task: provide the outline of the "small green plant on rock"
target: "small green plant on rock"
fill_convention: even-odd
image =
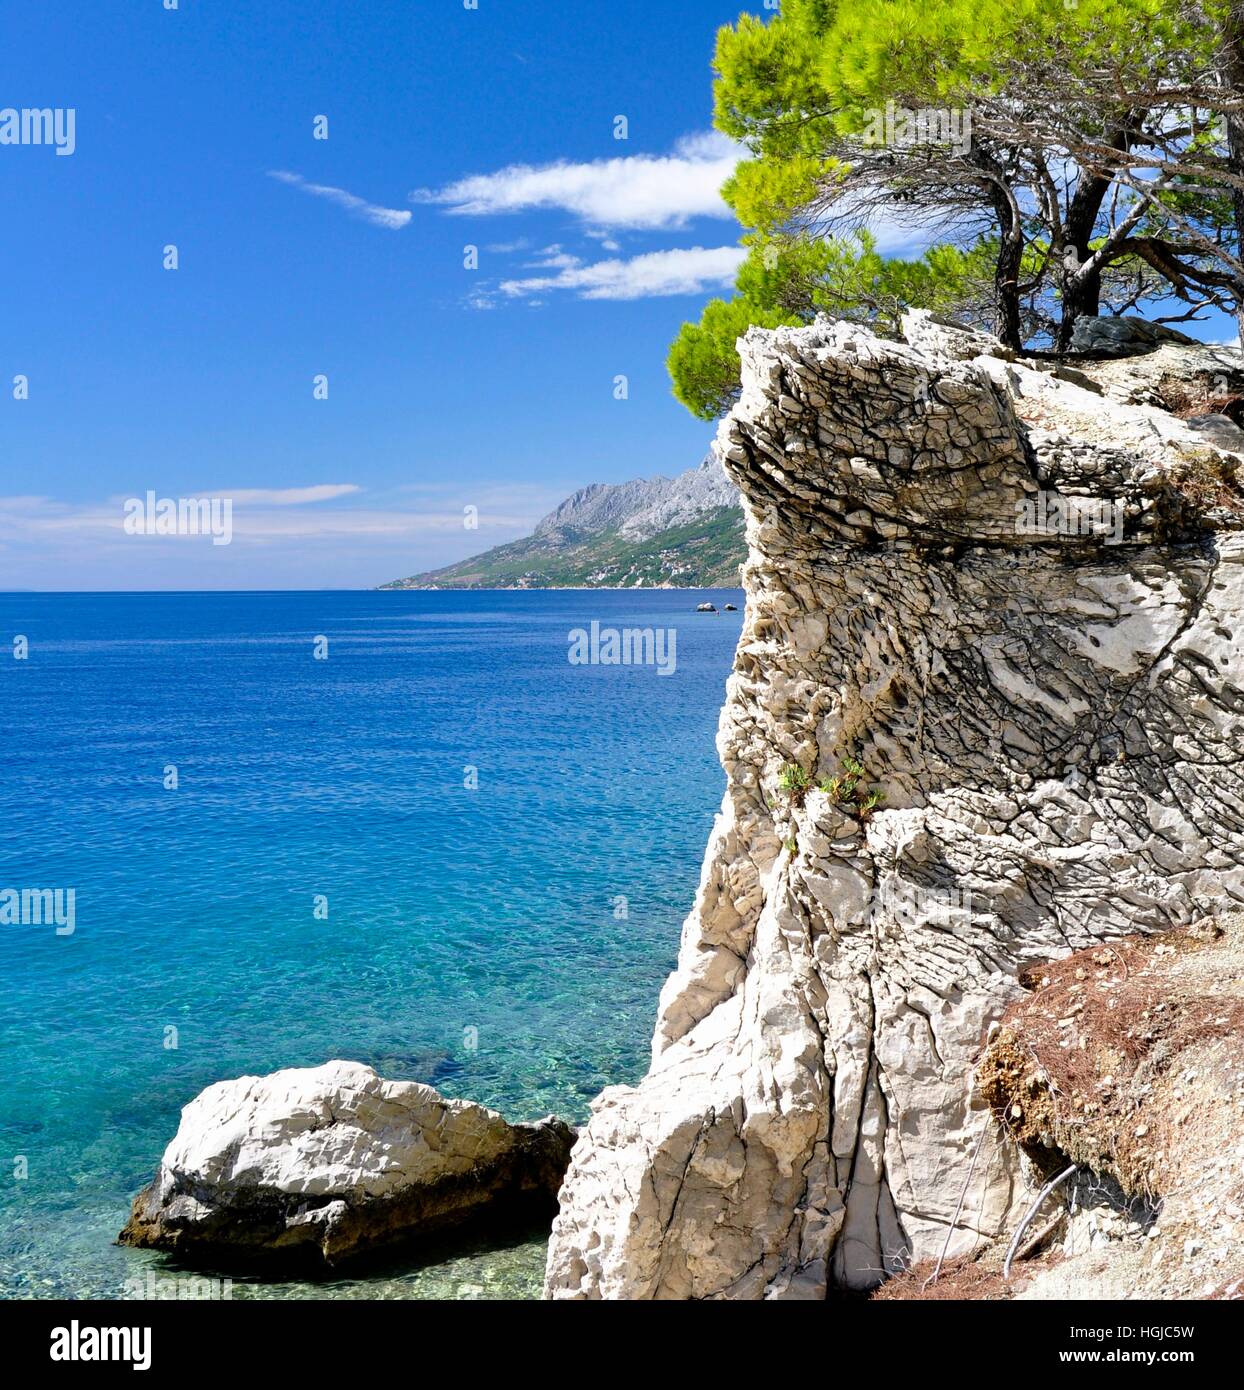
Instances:
[[[790,763],[785,765],[778,779],[779,789],[787,794],[792,804],[798,805],[802,803],[811,785],[810,775],[798,764]]]
[[[818,789],[853,814],[865,819],[872,813],[884,798],[884,794],[878,790],[862,784],[864,768],[857,760],[848,757],[843,759],[840,772],[836,775],[825,778],[818,784]]]

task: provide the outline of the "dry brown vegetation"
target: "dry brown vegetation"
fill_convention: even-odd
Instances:
[[[982,1247],[978,1252],[945,1261],[935,1280],[936,1260],[924,1261],[889,1279],[869,1295],[872,1301],[1003,1301],[1012,1299],[1039,1268],[1049,1267],[1059,1259],[1057,1255],[1047,1254],[1041,1260],[1025,1267],[1008,1283],[1003,1277],[1000,1252],[994,1247]]]
[[[1164,408],[1181,419],[1191,419],[1207,414],[1222,414],[1237,424],[1244,424],[1244,394],[1228,389],[1222,389],[1205,377],[1191,379],[1167,372],[1158,378],[1156,388]]]
[[[1128,1196],[1158,1197],[1167,1189],[1172,1152],[1186,1145],[1189,1124],[1196,1125],[1195,1104],[1167,1084],[1187,1049],[1244,1032],[1244,999],[1229,979],[1214,982],[1215,972],[1181,968],[1189,956],[1212,958],[1224,935],[1218,925],[1210,923],[1162,936],[1127,939],[1079,953],[1045,967],[1028,983],[1037,987],[1008,1010],[977,1071],[982,1091],[1000,1121],[1045,1173],[1069,1160],[1115,1178]],[[1223,965],[1238,969],[1233,952],[1223,952]]]
[[[1179,460],[1170,472],[1170,487],[1199,517],[1216,512],[1232,517],[1244,516],[1244,497],[1239,490],[1234,462],[1216,450],[1177,450]]]
[[[1003,1130],[1035,1163],[1034,1186],[1074,1162],[1081,1171],[1045,1205],[1019,1244],[1009,1284],[1001,1278],[1006,1239],[945,1264],[936,1282],[931,1261],[897,1276],[872,1296],[884,1300],[1051,1298],[1244,1299],[1244,914],[1234,911],[1177,932],[1111,941],[1033,969],[1020,979],[1029,992],[1015,1002],[992,1033],[979,1063],[978,1081]]]

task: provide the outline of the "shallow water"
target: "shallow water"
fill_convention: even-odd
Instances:
[[[600,1088],[642,1075],[660,985],[671,966],[723,782],[713,738],[742,614],[696,615],[698,592],[127,595],[0,595],[0,886],[75,889],[73,933],[33,924],[0,926],[0,1295],[122,1297],[165,1261],[112,1245],[134,1192],[148,1181],[187,1101],[215,1079],[344,1057],[495,1106],[514,1120],[556,1112],[577,1123]],[[233,1284],[233,1297],[529,1297],[538,1292],[544,1243],[538,1235],[321,1284]],[[569,664],[567,634],[591,624],[676,628],[678,669]],[[13,635],[29,638],[29,659],[11,658]],[[328,660],[313,659],[316,636],[328,637]]]

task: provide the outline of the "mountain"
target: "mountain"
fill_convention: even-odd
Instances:
[[[743,516],[737,491],[711,453],[697,466],[673,478],[658,477],[617,484],[593,484],[578,490],[538,523],[532,535],[447,567],[381,585],[382,589],[454,589],[600,587],[733,587],[739,583],[739,566],[744,559]]]

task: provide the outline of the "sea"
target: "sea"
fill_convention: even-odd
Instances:
[[[165,1256],[116,1246],[133,1195],[152,1178],[185,1104],[213,1081],[345,1058],[494,1107],[514,1121],[555,1113],[581,1124],[596,1093],[644,1074],[659,988],[672,966],[724,781],[713,741],[743,614],[739,591],[0,593],[0,1298],[151,1297],[473,1299],[539,1297],[546,1232],[492,1233],[392,1257],[342,1278],[272,1282],[221,1269],[194,1283]],[[650,645],[610,643],[609,632],[649,628],[664,640],[658,665]]]

